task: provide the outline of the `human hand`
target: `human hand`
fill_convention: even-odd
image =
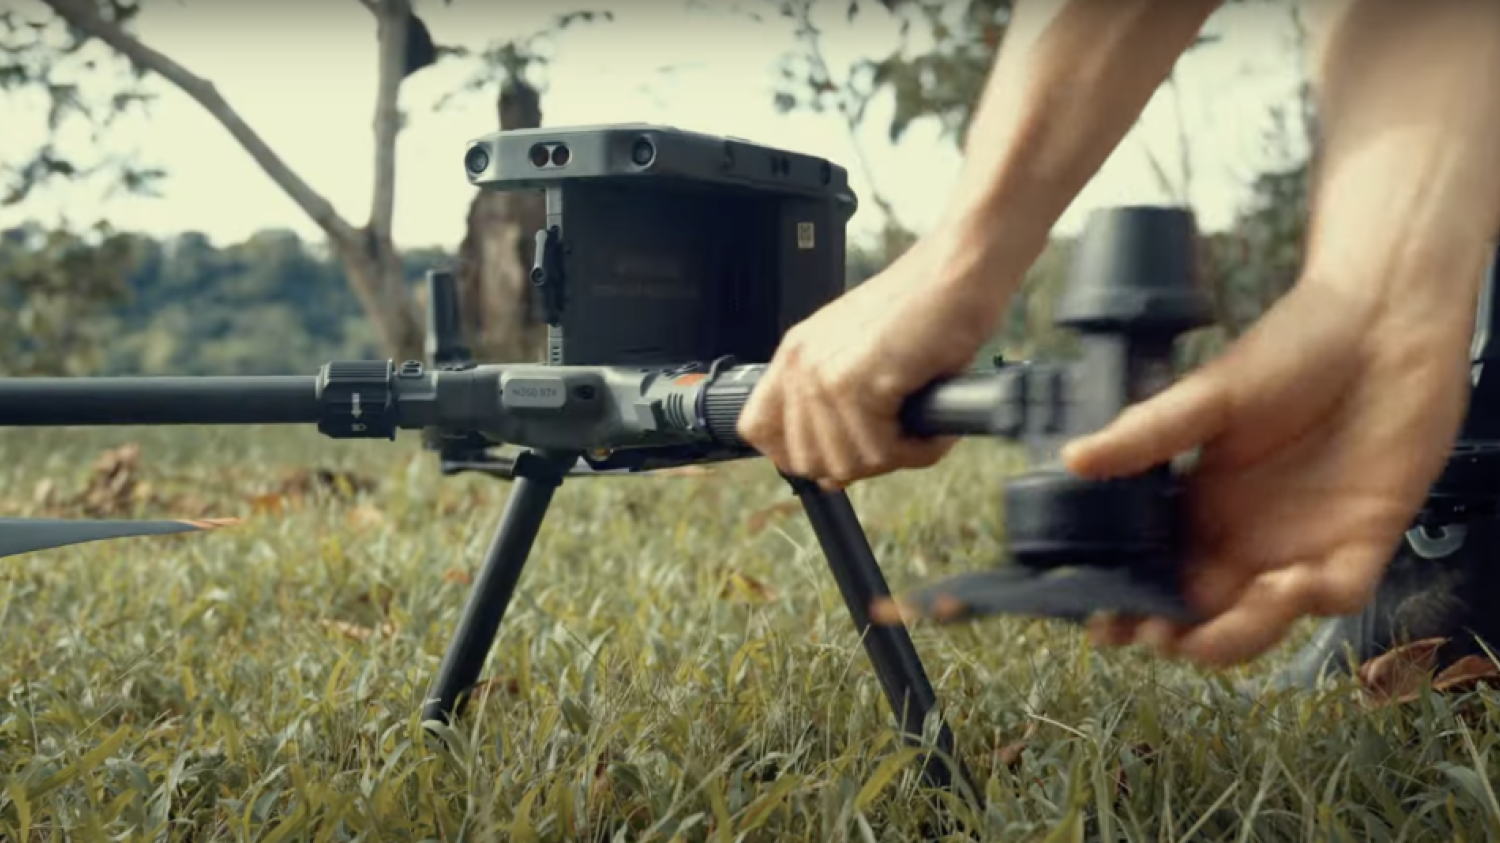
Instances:
[[[1069,470],[1093,477],[1129,475],[1202,445],[1200,460],[1186,480],[1190,533],[1185,583],[1187,601],[1207,620],[1184,627],[1159,619],[1099,618],[1090,623],[1091,638],[1103,645],[1147,644],[1159,653],[1215,667],[1250,661],[1278,644],[1301,617],[1353,614],[1370,600],[1402,536],[1444,463],[1467,405],[1472,302],[1450,294],[1451,304],[1433,308],[1382,308],[1326,286],[1299,283],[1223,355],[1151,399],[1129,408],[1103,430],[1070,444],[1062,453]]]
[[[997,324],[1004,308],[999,285],[968,280],[944,241],[926,239],[917,243],[884,271],[831,302],[788,331],[741,414],[737,433],[788,475],[815,481],[826,490],[840,489],[856,481],[905,468],[927,467],[939,461],[955,444],[951,438],[919,439],[904,436],[897,417],[905,400],[937,378],[964,372]]]

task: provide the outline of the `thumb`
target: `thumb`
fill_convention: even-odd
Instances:
[[[1151,398],[1127,408],[1112,422],[1102,429],[1074,440],[1063,448],[1061,455],[1067,469],[1082,476],[1099,478],[1132,475],[1169,461],[1178,455],[1200,445],[1219,434],[1229,422],[1231,405],[1230,394],[1216,366],[1211,365],[1192,374]]]

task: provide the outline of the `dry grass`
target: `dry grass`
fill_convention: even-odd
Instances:
[[[488,666],[488,691],[453,728],[428,737],[417,715],[508,487],[484,478],[443,479],[412,443],[334,443],[307,430],[9,431],[0,434],[0,463],[9,512],[136,508],[141,515],[244,515],[247,523],[217,533],[83,545],[4,560],[0,572],[0,836],[7,840],[909,840],[941,813],[975,839],[1283,840],[1470,840],[1500,835],[1495,696],[1422,694],[1408,705],[1365,711],[1350,687],[1252,703],[1232,693],[1230,676],[1210,676],[1127,652],[1093,653],[1069,627],[1012,620],[914,633],[988,807],[922,789],[808,528],[767,465],[744,463],[699,476],[570,481],[560,493]],[[991,562],[999,543],[994,477],[1011,466],[1003,449],[973,442],[937,470],[863,484],[852,495],[894,588]],[[140,443],[139,460],[92,474],[96,454],[126,442]]]

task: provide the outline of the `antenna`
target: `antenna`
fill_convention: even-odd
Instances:
[[[424,348],[428,365],[436,369],[466,368],[471,362],[470,351],[464,344],[461,317],[461,311],[456,279],[451,270],[428,270],[425,278],[427,298],[427,318]]]

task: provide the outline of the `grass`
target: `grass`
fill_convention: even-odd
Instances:
[[[913,840],[939,816],[954,824],[953,840],[1473,840],[1500,835],[1496,698],[1479,691],[1367,712],[1350,687],[1250,702],[1232,693],[1233,675],[1210,675],[1129,652],[1093,652],[1070,627],[1015,619],[913,632],[987,806],[922,788],[809,529],[767,465],[747,462],[700,476],[570,481],[560,492],[487,668],[487,690],[452,729],[424,732],[417,715],[509,486],[479,477],[444,478],[412,442],[331,442],[308,430],[9,431],[0,436],[0,471],[10,513],[38,508],[32,490],[48,479],[56,502],[85,486],[96,453],[124,442],[140,443],[140,464],[104,497],[137,498],[136,515],[245,515],[246,523],[214,533],[83,545],[6,559],[0,569],[0,837],[6,840],[788,840]],[[999,547],[995,478],[1015,465],[999,447],[969,442],[939,469],[860,484],[851,494],[895,590],[991,562]],[[373,489],[303,495],[281,488],[297,466],[368,475]]]

